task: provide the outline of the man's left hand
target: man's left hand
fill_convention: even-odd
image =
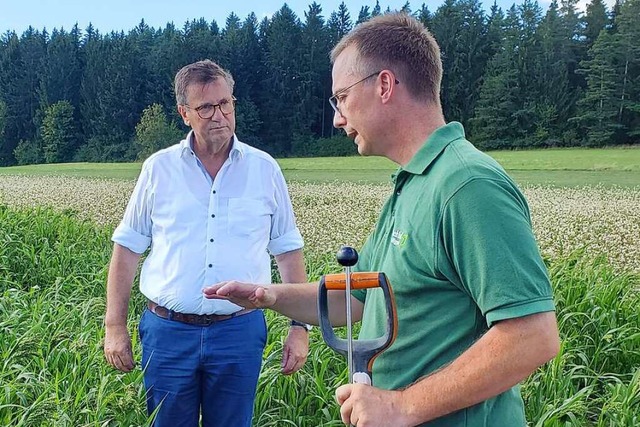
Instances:
[[[384,390],[363,384],[349,384],[339,387],[336,391],[336,399],[341,407],[340,411],[342,420],[345,424],[360,427],[410,427],[414,424],[409,423],[406,416],[401,410],[401,392]]]
[[[301,327],[291,327],[284,344],[282,358],[282,373],[285,375],[289,375],[301,369],[305,363],[307,358],[309,347],[309,334],[307,330]]]

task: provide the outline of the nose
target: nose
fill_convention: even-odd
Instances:
[[[219,121],[226,116],[222,113],[222,110],[220,106],[221,105],[216,105],[214,108],[214,113],[211,118],[210,120],[215,121]]]
[[[346,118],[341,114],[336,111],[334,111],[333,122],[333,126],[336,128],[341,128],[345,126],[346,124]]]

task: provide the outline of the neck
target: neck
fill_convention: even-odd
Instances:
[[[233,143],[233,138],[222,143],[208,143],[198,140],[195,134],[193,136],[193,149],[199,159],[203,162],[216,161],[220,161],[224,162],[228,157]]]
[[[394,142],[386,156],[388,158],[401,166],[406,166],[413,157],[420,149],[435,130],[446,124],[440,105],[423,106],[418,105],[413,108],[406,109],[395,117],[393,129],[394,135],[392,139]]]
[[[223,144],[210,144],[198,143],[195,135],[194,134],[193,145],[193,149],[204,167],[212,178],[215,179],[215,178],[225,162],[229,155],[232,145],[233,138],[225,143]]]

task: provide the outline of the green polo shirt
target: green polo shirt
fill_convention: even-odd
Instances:
[[[384,389],[400,389],[452,361],[482,336],[495,321],[554,310],[550,282],[532,231],[529,209],[524,196],[499,164],[467,141],[461,124],[453,122],[436,130],[406,166],[398,170],[394,177],[394,192],[385,204],[377,224],[361,251],[356,271],[380,271],[386,273],[395,295],[398,318],[397,338],[393,344],[374,361],[373,384]],[[507,427],[525,426],[523,404],[518,385],[499,396],[426,424],[430,426]],[[353,292],[365,304],[360,339],[370,339],[384,335],[386,322],[385,302],[380,289]]]

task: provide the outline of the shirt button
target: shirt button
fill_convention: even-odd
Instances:
[[[401,195],[401,190],[398,190],[396,193],[397,196]]]
[[[215,214],[212,214],[211,217],[214,218],[215,218]]]
[[[214,239],[212,238],[211,237],[210,242],[214,242]]]
[[[215,194],[216,194],[216,190],[213,190],[212,193]]]
[[[208,267],[211,268],[214,266],[211,264],[209,264]]]

